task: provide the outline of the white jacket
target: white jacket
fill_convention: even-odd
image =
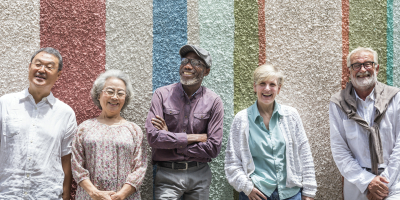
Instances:
[[[287,172],[286,187],[292,187],[297,186],[303,188],[302,195],[314,198],[317,190],[317,184],[315,179],[315,175],[313,159],[306,135],[299,115],[296,109],[289,106],[281,105],[281,109],[278,111],[280,115],[279,122],[280,131],[284,137],[286,145],[286,164]],[[228,141],[225,158],[225,172],[228,182],[239,192],[243,191],[246,195],[250,194],[254,186],[250,176],[254,172],[255,167],[249,147],[248,140],[249,131],[248,114],[247,109],[245,109],[236,114],[232,124]]]

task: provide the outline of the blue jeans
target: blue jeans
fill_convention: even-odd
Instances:
[[[280,200],[279,196],[278,191],[276,188],[275,190],[271,195],[270,197],[267,197],[267,199],[264,199],[260,198],[263,200]],[[283,200],[301,200],[301,188],[300,191],[295,195],[289,198]],[[248,196],[243,192],[240,192],[239,196],[239,200],[249,200]]]

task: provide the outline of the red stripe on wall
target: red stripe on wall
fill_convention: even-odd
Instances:
[[[349,53],[349,0],[342,0],[342,78],[341,82],[342,88],[343,90],[345,88],[346,84],[349,80],[349,71],[347,65],[347,57]]]
[[[266,60],[266,35],[265,8],[265,0],[258,0],[258,18],[259,36],[259,65],[265,64]]]
[[[105,71],[105,42],[106,34],[105,30],[106,14],[105,0],[79,0],[69,1],[47,0],[41,0],[40,19],[40,33],[41,47],[53,47],[59,50],[63,57],[64,67],[62,71],[62,75],[52,90],[55,96],[72,107],[75,111],[78,123],[80,123],[87,119],[98,116],[99,111],[92,102],[90,95],[90,90],[94,81],[100,73]]]
[[[105,0],[78,0],[70,1],[48,0],[41,0],[40,5],[40,33],[41,47],[52,47],[58,49],[63,57],[64,66],[62,71],[62,75],[52,90],[53,94],[59,99],[72,107],[76,114],[78,124],[90,118],[98,116],[100,111],[93,103],[90,97],[90,91],[93,83],[99,74],[105,71],[106,57],[106,49],[105,44],[106,34],[105,30],[106,16],[106,9]],[[76,189],[76,184],[74,181],[71,193],[73,200]]]

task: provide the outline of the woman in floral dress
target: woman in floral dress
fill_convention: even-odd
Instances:
[[[97,78],[91,90],[91,96],[93,101],[102,111],[98,117],[84,121],[79,126],[73,142],[72,165],[73,176],[75,180],[79,185],[76,194],[76,200],[87,199],[100,199],[117,200],[122,199],[137,200],[141,200],[139,188],[144,178],[147,165],[147,157],[145,148],[143,148],[143,134],[139,126],[122,118],[120,114],[121,110],[127,107],[133,95],[133,90],[128,76],[119,70],[108,70]]]

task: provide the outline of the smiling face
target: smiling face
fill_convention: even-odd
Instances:
[[[379,65],[375,64],[374,65],[374,66],[369,69],[365,69],[363,65],[358,72],[354,70],[350,66],[350,71],[351,81],[354,87],[359,90],[368,90],[374,87],[377,80],[377,74],[379,69]],[[351,64],[360,63],[370,62],[374,62],[374,58],[372,53],[367,51],[361,51],[352,55],[350,59],[351,63]]]
[[[50,91],[53,86],[60,76],[62,71],[58,71],[58,67],[59,61],[57,57],[53,55],[46,52],[39,52],[33,59],[29,66],[29,74],[30,90],[42,89]]]
[[[117,78],[113,77],[107,79],[102,90],[106,92],[101,92],[99,98],[98,97],[102,110],[102,112],[105,112],[106,116],[112,116],[119,115],[122,108],[125,102],[125,96],[121,97],[118,97],[118,92],[124,92],[126,91],[126,87],[125,83],[121,80]],[[114,94],[111,96],[107,94],[107,91],[114,91]]]
[[[261,81],[259,84],[253,84],[253,89],[257,96],[257,100],[259,104],[266,106],[273,104],[275,99],[276,95],[279,94],[281,88],[278,84],[277,78],[271,78],[268,80]]]
[[[205,65],[203,66],[192,66],[190,61],[186,65],[182,65],[181,64],[179,74],[180,72],[180,80],[182,84],[183,85],[200,87],[201,84],[204,77],[208,75],[210,71],[210,68],[206,69]],[[184,58],[200,60],[204,64],[203,60],[194,52],[188,52],[184,57]]]

